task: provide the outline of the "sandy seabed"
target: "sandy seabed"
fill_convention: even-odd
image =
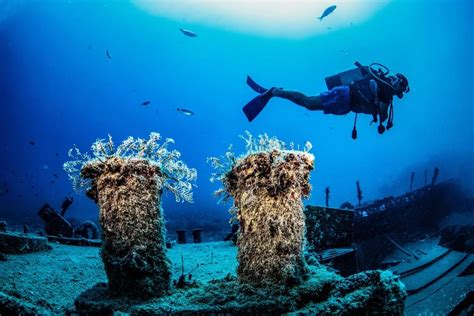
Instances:
[[[8,295],[55,312],[60,313],[74,308],[74,301],[78,295],[100,282],[107,282],[99,248],[91,247],[68,246],[59,244],[50,244],[54,248],[50,251],[19,255],[8,255],[6,262],[0,262],[0,291]],[[213,279],[222,278],[229,274],[235,275],[237,266],[237,248],[231,242],[213,242],[211,243],[176,245],[167,251],[167,256],[171,260],[173,269],[173,280],[177,280],[182,272],[182,261],[184,261],[184,274],[192,274],[192,278],[201,282],[207,282]]]

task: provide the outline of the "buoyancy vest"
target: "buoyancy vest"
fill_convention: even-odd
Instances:
[[[386,128],[381,124],[385,116],[388,116],[387,129],[390,129],[393,125],[393,91],[387,84],[379,83],[388,79],[382,74],[378,74],[378,78],[375,78],[369,66],[362,66],[359,62],[355,62],[356,68],[339,73],[325,78],[326,84],[329,90],[337,86],[346,85],[350,87],[350,103],[351,111],[356,113],[352,134],[352,138],[357,139],[356,121],[357,121],[357,113],[371,114],[375,123],[379,121],[378,133],[382,134]],[[377,83],[377,96],[372,92],[370,80],[375,80]],[[386,115],[380,111],[380,103],[385,103],[388,107]]]

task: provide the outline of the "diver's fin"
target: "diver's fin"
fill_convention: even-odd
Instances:
[[[247,81],[248,86],[256,92],[262,94],[260,93],[264,93],[267,89],[261,86],[254,81],[251,77],[247,75]]]
[[[247,118],[249,122],[252,122],[259,114],[265,107],[269,100],[271,99],[272,95],[269,89],[266,92],[254,98],[248,103],[243,107],[243,111]]]
[[[262,97],[259,95],[253,99],[243,107],[243,111],[247,118],[249,122],[252,122],[264,108],[266,104],[262,102]]]

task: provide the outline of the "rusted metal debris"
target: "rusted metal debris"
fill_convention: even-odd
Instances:
[[[73,228],[71,224],[61,215],[54,210],[47,202],[41,208],[38,213],[40,217],[45,223],[45,230],[46,234],[51,236],[66,237],[73,237]]]

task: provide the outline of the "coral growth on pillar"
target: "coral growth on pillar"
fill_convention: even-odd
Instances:
[[[192,182],[196,177],[196,170],[188,168],[180,159],[180,153],[175,150],[170,151],[166,148],[174,141],[168,138],[160,144],[160,134],[152,133],[148,140],[128,138],[116,148],[110,136],[108,140],[97,140],[92,146],[93,155],[83,154],[75,147],[69,151],[69,156],[74,159],[65,163],[64,167],[76,190],[86,190],[87,196],[93,199],[100,206],[100,220],[104,242],[102,248],[102,257],[109,282],[108,286],[110,294],[141,297],[161,296],[169,292],[171,276],[170,264],[166,257],[165,234],[161,197],[163,190],[170,190],[178,201],[192,202]]]
[[[216,193],[226,200],[232,197],[234,202],[231,212],[235,214],[240,226],[238,241],[238,275],[241,282],[259,286],[275,284],[283,284],[288,285],[300,283],[306,272],[303,253],[305,221],[303,211],[302,199],[308,197],[310,193],[309,175],[314,166],[314,156],[308,152],[311,148],[311,144],[307,143],[303,150],[296,150],[292,144],[288,150],[283,142],[277,139],[262,135],[256,139],[249,132],[245,139],[247,149],[246,153],[237,159],[230,149],[222,158],[209,158],[212,164],[219,172],[214,174],[212,178],[222,181],[224,187]]]

